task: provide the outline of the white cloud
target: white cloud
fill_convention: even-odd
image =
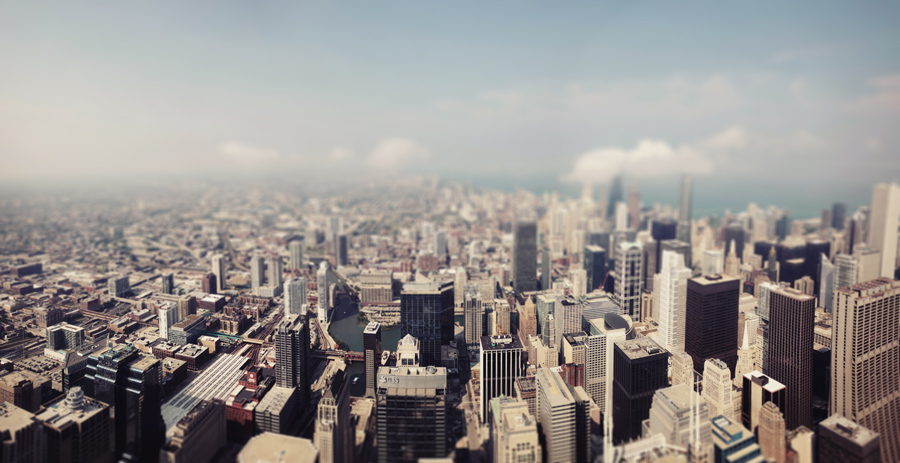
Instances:
[[[713,163],[705,153],[696,147],[688,145],[674,146],[664,141],[652,139],[644,139],[639,141],[635,147],[630,149],[614,147],[605,147],[589,151],[579,156],[572,171],[562,177],[562,181],[571,181],[597,183],[605,183],[618,174],[627,174],[636,177],[652,178],[674,173],[707,174],[714,172]]]
[[[220,154],[237,162],[244,163],[253,163],[278,159],[281,156],[277,150],[257,147],[237,142],[228,142],[223,144],[219,148]]]
[[[869,80],[868,85],[874,89],[874,92],[852,100],[850,102],[850,109],[863,113],[876,114],[900,114],[900,73],[890,75],[880,76]]]
[[[330,159],[337,162],[341,162],[350,160],[355,159],[356,155],[353,151],[345,148],[339,147],[335,147],[329,155]]]
[[[721,132],[706,139],[702,144],[704,147],[715,150],[723,150],[738,149],[746,147],[748,143],[747,136],[743,128],[735,126]]]
[[[379,168],[391,168],[428,158],[430,154],[429,150],[409,139],[400,137],[394,137],[381,140],[374,150],[370,153],[366,161],[371,166]]]
[[[879,154],[884,151],[884,147],[882,142],[879,138],[875,137],[870,137],[864,140],[863,146],[865,150],[871,153],[875,154]]]

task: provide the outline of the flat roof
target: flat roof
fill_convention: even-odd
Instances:
[[[318,460],[318,452],[311,440],[307,439],[268,432],[264,432],[251,438],[238,454],[236,459],[240,463],[251,463],[287,461],[302,463],[312,463]]]
[[[507,334],[508,335],[492,336],[481,336],[481,344],[482,350],[488,351],[497,350],[522,349],[523,347],[522,343],[517,335]]]
[[[668,355],[668,351],[660,346],[650,338],[644,337],[640,337],[630,340],[616,342],[615,345],[632,360],[644,358],[653,356],[657,356],[661,354]]]
[[[819,426],[824,427],[837,434],[861,446],[864,446],[873,440],[879,438],[879,433],[858,424],[839,414],[835,414],[820,422]]]
[[[162,414],[167,430],[174,426],[198,403],[203,400],[219,399],[225,401],[231,389],[238,381],[243,373],[243,367],[249,359],[243,356],[228,354],[221,354],[212,364],[207,366],[200,375],[192,380],[177,394],[164,403],[162,407]]]

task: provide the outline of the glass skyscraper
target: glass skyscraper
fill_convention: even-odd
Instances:
[[[443,283],[413,283],[405,285],[401,295],[401,336],[411,335],[420,340],[421,352],[421,362],[423,366],[441,366],[441,345],[448,345],[454,338],[453,324],[454,320],[454,282]]]

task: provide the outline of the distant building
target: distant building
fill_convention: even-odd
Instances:
[[[123,297],[131,291],[128,277],[126,274],[125,276],[113,277],[108,280],[108,291],[111,296],[118,297]]]
[[[384,271],[373,270],[360,273],[360,301],[363,305],[382,304],[387,304],[393,302],[393,280],[391,271]]]
[[[617,245],[615,264],[616,273],[615,288],[615,300],[624,313],[632,317],[639,315],[641,294],[643,289],[642,278],[643,253],[639,244],[632,242],[622,242]]]
[[[162,293],[167,294],[174,294],[174,274],[170,272],[162,274],[161,279]]]
[[[584,250],[584,268],[587,272],[587,293],[602,287],[604,279],[606,275],[606,250],[600,246],[594,245],[587,245]],[[549,286],[542,286],[542,289],[549,289]],[[549,265],[547,268],[549,274]]]
[[[521,221],[515,223],[514,230],[514,240],[512,252],[511,271],[513,282],[513,286],[517,294],[536,290],[537,266],[537,224],[532,221]]]
[[[481,375],[480,389],[481,419],[483,423],[489,423],[490,401],[494,398],[502,395],[509,396],[514,395],[516,379],[523,375],[525,367],[523,346],[517,335],[510,334],[499,336],[484,336],[480,338],[480,353]]]
[[[282,278],[283,277],[282,262],[280,256],[276,255],[272,255],[268,260],[268,285],[272,287],[281,287],[283,283]]]
[[[470,292],[465,294],[463,302],[464,306],[464,318],[465,324],[464,326],[465,340],[467,347],[475,348],[480,347],[483,330],[483,315],[484,313],[481,295],[477,293]]]
[[[276,360],[276,384],[280,387],[299,389],[298,403],[302,405],[308,403],[310,384],[309,378],[310,346],[310,337],[307,317],[302,315],[291,315],[279,322],[275,330]]]
[[[880,267],[875,277],[893,278],[896,267],[898,239],[897,238],[898,222],[900,222],[900,184],[894,183],[878,183],[873,188],[871,203],[869,234],[868,243],[874,251],[880,251],[881,255]],[[895,453],[886,450],[886,444],[882,449],[882,455],[892,455],[894,460],[900,460],[900,453]],[[891,442],[892,437],[883,436],[883,443]],[[860,281],[868,281],[870,278],[861,278]]]
[[[330,293],[330,282],[329,273],[330,269],[327,261],[322,261],[317,272],[317,293],[318,297],[317,316],[320,323],[324,324],[329,322],[328,313],[331,306]]]
[[[284,282],[284,293],[285,317],[293,314],[306,316],[305,309],[307,301],[306,291],[307,287],[307,283],[304,277],[290,279]]]
[[[265,282],[265,273],[264,262],[261,256],[257,255],[251,256],[250,266],[251,287],[255,295],[258,290]]]
[[[85,328],[68,324],[64,322],[48,327],[46,331],[47,341],[47,348],[53,350],[71,350],[75,349],[83,344],[85,339]]]
[[[224,256],[220,254],[215,254],[212,259],[212,273],[215,275],[217,284],[217,293],[223,292],[227,287],[227,262]]]
[[[303,268],[303,250],[304,242],[299,239],[294,239],[289,242],[289,266],[291,270],[299,270]]]
[[[175,303],[169,302],[164,302],[157,310],[157,315],[159,322],[159,333],[161,338],[168,340],[169,338],[169,329],[176,323],[180,321],[178,307]]]

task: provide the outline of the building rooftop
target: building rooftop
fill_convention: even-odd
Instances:
[[[616,342],[615,346],[621,350],[626,355],[633,360],[654,356],[662,354],[668,356],[668,351],[658,345],[656,342],[649,338],[643,337],[630,340]]]
[[[159,359],[152,357],[146,356],[139,359],[132,364],[131,363],[131,368],[135,368],[141,370],[146,370],[150,368],[155,364],[160,363]]]
[[[563,335],[564,339],[572,346],[584,345],[584,339],[588,335],[582,331],[578,331],[580,332],[568,333]]]
[[[453,285],[453,281],[449,281],[445,282],[412,282],[404,284],[402,292],[404,294],[432,294],[439,293],[443,290]]]
[[[89,419],[93,418],[96,414],[109,408],[109,406],[101,402],[85,397],[83,392],[80,387],[72,387],[67,394],[66,397],[52,404],[36,417],[47,425],[60,429],[65,427],[72,423],[81,423]]]
[[[733,277],[725,275],[720,275],[706,275],[692,278],[689,280],[699,284],[704,285],[713,285],[731,281],[736,281],[737,279]]]
[[[381,325],[379,322],[374,322],[374,321],[369,323],[366,327],[363,332],[365,334],[375,334],[380,329]]]
[[[212,364],[207,366],[200,375],[191,380],[180,392],[165,402],[162,407],[162,414],[167,430],[172,427],[202,400],[210,400],[214,399],[225,400],[231,390],[243,373],[243,368],[250,359],[239,355],[222,354]]]
[[[197,358],[208,350],[208,348],[204,346],[200,346],[193,344],[186,344],[177,353],[178,355],[182,355],[190,357]]]
[[[0,402],[0,423],[3,423],[3,430],[15,431],[32,425],[36,420],[33,414],[8,402]],[[13,431],[12,436],[16,435]]]
[[[823,427],[847,439],[860,446],[865,446],[879,437],[879,434],[850,420],[839,414],[834,414],[819,424],[820,428]]]
[[[311,440],[307,439],[268,432],[264,432],[251,438],[238,454],[237,459],[238,463],[284,462],[313,463],[318,460],[318,452]]]
[[[568,386],[562,379],[560,375],[547,368],[539,368],[536,377],[536,382],[540,382],[547,389],[543,389],[547,399],[551,406],[560,406],[575,402],[574,398],[569,390]]]
[[[758,371],[753,371],[744,375],[748,379],[752,382],[759,385],[764,389],[770,392],[775,392],[785,388],[785,385],[769,377]]]
[[[297,390],[293,388],[281,387],[276,386],[271,388],[259,402],[256,408],[256,413],[267,412],[277,413],[285,407],[289,400],[291,400]]]
[[[482,336],[481,341],[481,347],[483,351],[518,349],[522,349],[523,347],[519,338],[517,335],[507,334],[506,335],[490,336]]]

